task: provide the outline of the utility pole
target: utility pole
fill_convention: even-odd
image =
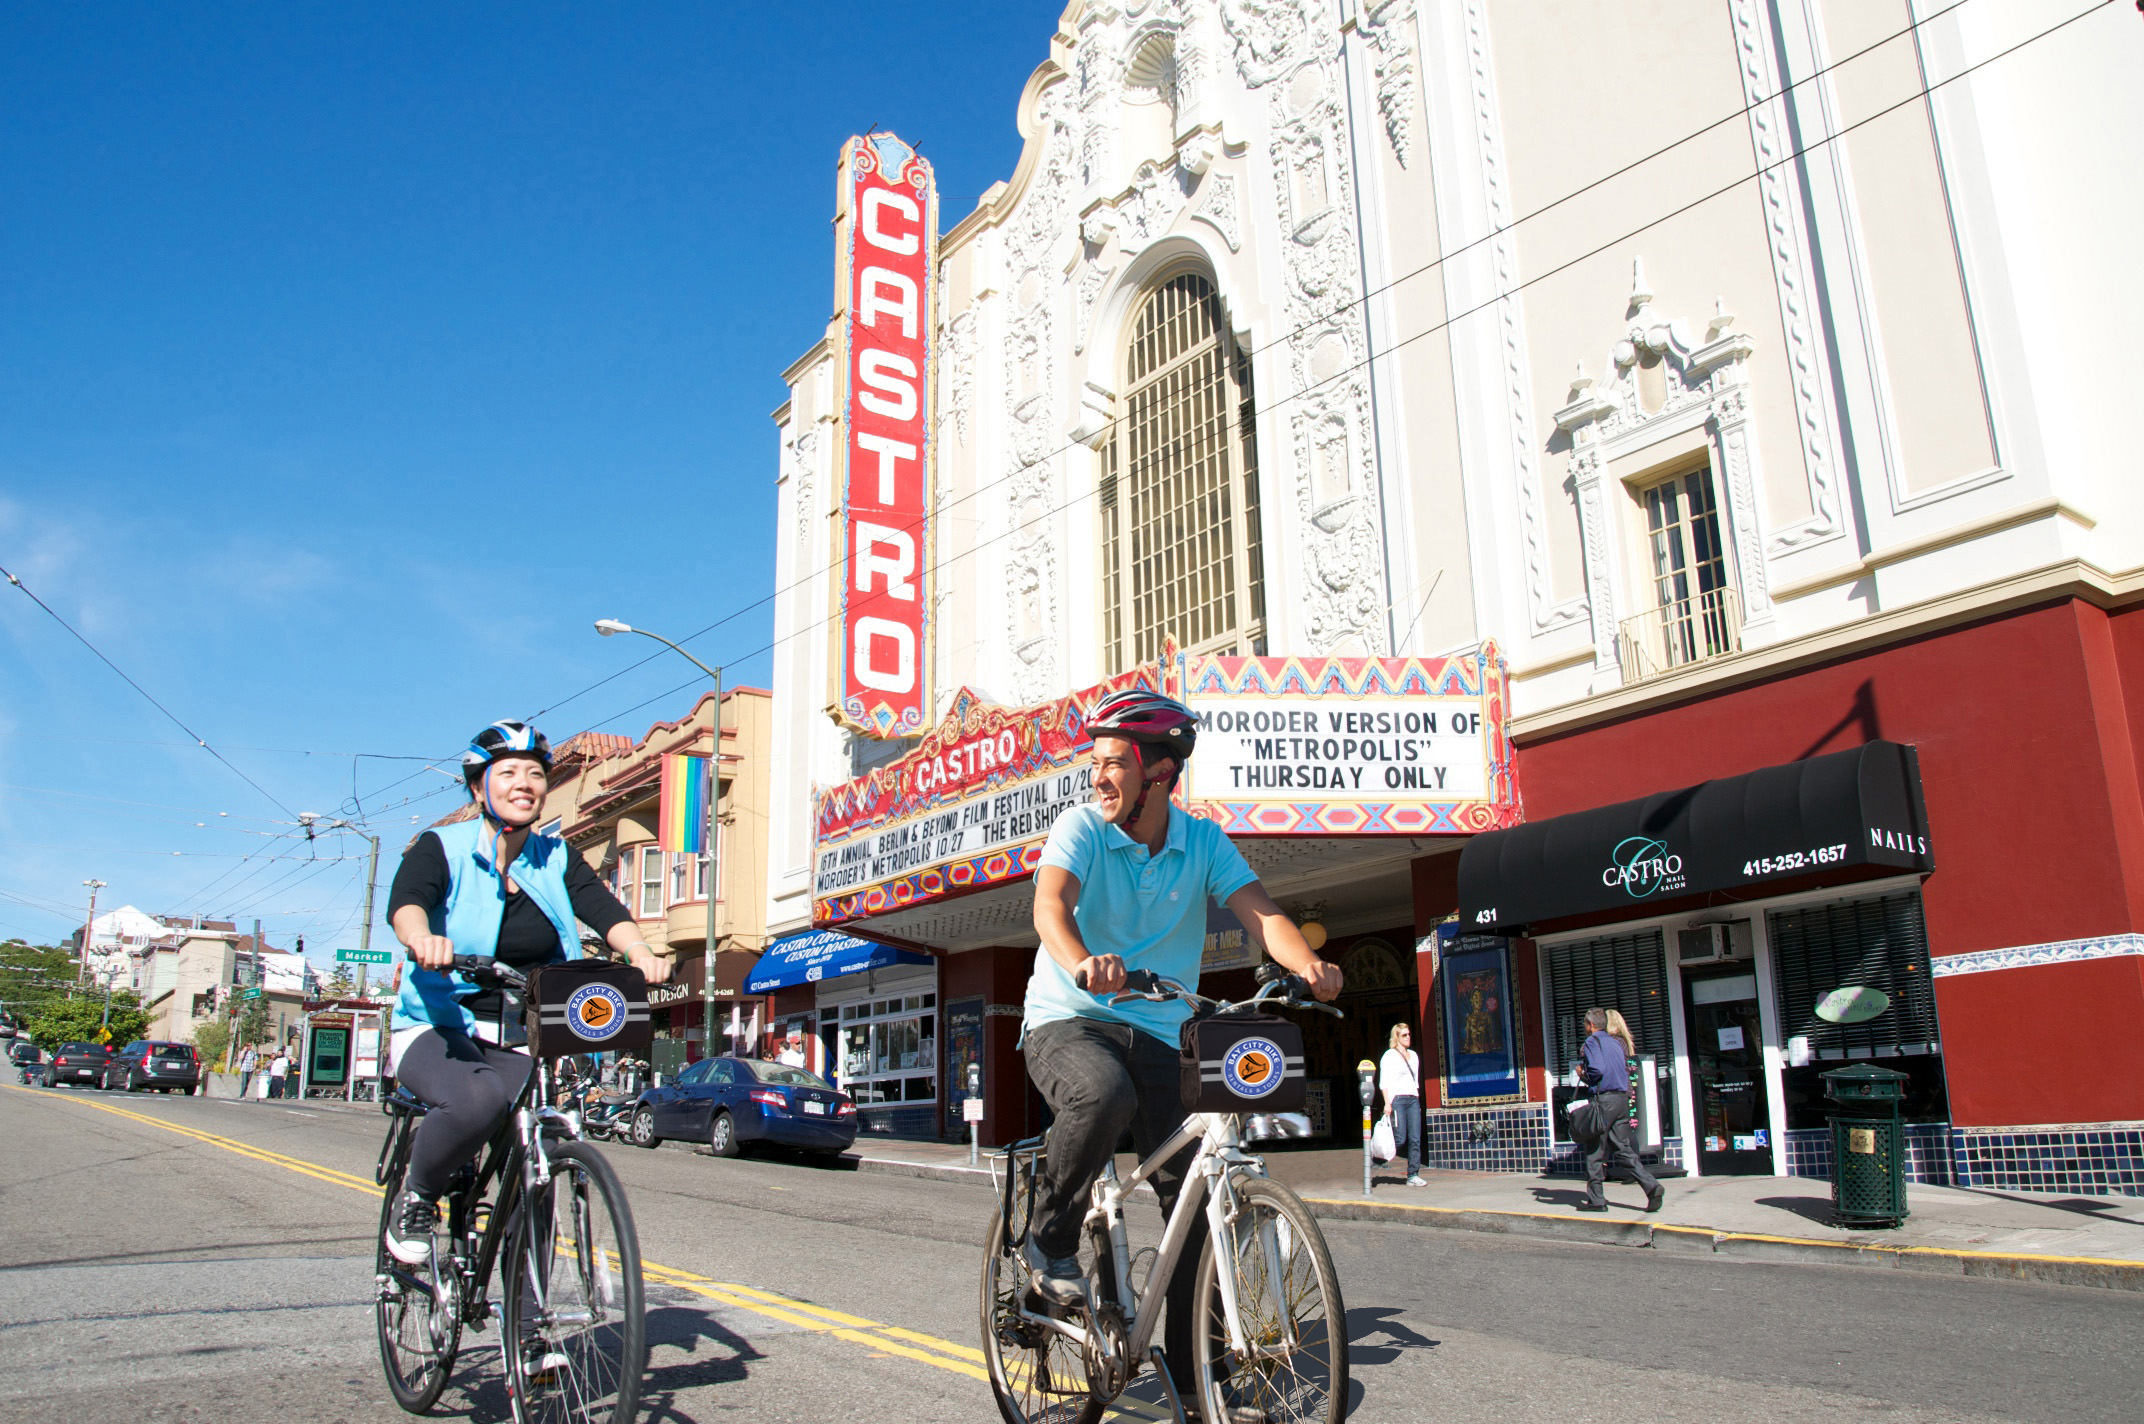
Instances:
[[[359,831],[370,843],[370,848],[363,916],[360,933],[360,952],[369,951],[369,941],[373,918],[376,877],[381,842],[378,836]],[[368,998],[369,962],[361,961],[358,969],[357,996],[361,999]]]
[[[86,983],[89,953],[91,949],[97,892],[106,886],[108,882],[93,878],[81,882],[90,890],[87,916],[78,964],[77,984]]]

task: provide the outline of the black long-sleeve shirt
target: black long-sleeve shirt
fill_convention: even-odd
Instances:
[[[559,932],[539,905],[517,884],[508,894],[495,946],[456,945],[458,953],[489,953],[521,971],[553,960],[559,948]],[[445,902],[452,880],[443,845],[436,834],[427,830],[406,851],[391,886],[388,914],[390,922],[401,908],[414,905],[429,913]],[[566,885],[576,918],[607,939],[611,929],[634,918],[580,856],[569,852]],[[463,1002],[480,1017],[497,1016],[502,998],[498,990],[489,990]]]

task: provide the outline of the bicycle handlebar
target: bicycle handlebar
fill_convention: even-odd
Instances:
[[[488,979],[507,988],[523,992],[527,987],[526,977],[520,971],[489,956],[456,954],[447,968],[475,979]],[[405,956],[415,963],[415,955]]]
[[[1230,1003],[1203,997],[1181,984],[1144,969],[1126,972],[1124,988],[1110,997],[1113,1005],[1132,999],[1159,1002],[1180,1000],[1192,1006],[1194,1017],[1206,1017],[1271,1004],[1284,1008],[1317,1010],[1337,1018],[1344,1017],[1343,1010],[1313,998],[1308,983],[1303,978],[1270,961],[1258,968],[1259,990],[1252,998]],[[1086,988],[1086,967],[1083,963],[1073,976],[1081,988]]]

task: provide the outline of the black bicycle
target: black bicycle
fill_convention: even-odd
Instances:
[[[428,1261],[411,1267],[386,1252],[383,1233],[403,1191],[412,1134],[428,1106],[399,1087],[381,1103],[390,1120],[375,1174],[385,1192],[376,1265],[378,1336],[388,1384],[399,1406],[414,1414],[430,1411],[447,1384],[464,1327],[481,1331],[495,1314],[489,1288],[494,1264],[501,1266],[502,1347],[509,1398],[516,1424],[626,1424],[635,1416],[645,1364],[644,1287],[636,1228],[621,1184],[601,1152],[582,1140],[577,1115],[553,1107],[557,1086],[551,1067],[539,1060],[512,1112],[480,1157],[455,1175]],[[455,956],[454,969],[521,993],[526,984],[519,973],[484,956]]]

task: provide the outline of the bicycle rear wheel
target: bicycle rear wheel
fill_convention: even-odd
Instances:
[[[584,1143],[561,1143],[549,1148],[552,1179],[525,1200],[505,1241],[502,1287],[509,1396],[517,1424],[629,1424],[635,1416],[645,1365],[644,1289],[637,1233],[622,1187],[601,1152]]]
[[[443,1239],[435,1236],[432,1262],[412,1268],[393,1259],[385,1249],[384,1232],[404,1190],[411,1127],[408,1118],[397,1118],[388,1135],[376,1173],[385,1188],[380,1219],[381,1238],[376,1241],[376,1321],[381,1358],[390,1390],[399,1406],[411,1413],[426,1413],[436,1402],[450,1376],[460,1340],[461,1323],[453,1292],[439,1290]]]
[[[1015,1174],[1011,1199],[1014,1218],[1009,1236],[1003,1229],[1004,1205],[994,1212],[986,1243],[980,1293],[982,1342],[993,1392],[1005,1424],[1096,1424],[1107,1406],[1089,1393],[1085,1361],[1077,1345],[1063,1336],[1023,1320],[1019,1309],[1024,1300],[1031,1312],[1042,1309],[1028,1294],[1029,1276],[1018,1252],[1028,1233],[1037,1178],[1045,1161],[1041,1152],[1012,1153],[1005,1170]],[[1081,1264],[1092,1267],[1092,1245],[1083,1245]]]
[[[1197,1375],[1208,1421],[1254,1416],[1271,1424],[1339,1424],[1347,1406],[1348,1352],[1344,1306],[1328,1247],[1309,1208],[1287,1187],[1263,1178],[1238,1178],[1234,1184],[1239,1209],[1221,1237],[1208,1240],[1201,1258],[1194,1319],[1204,1323],[1195,1340]],[[1219,1283],[1220,1270],[1232,1271],[1246,1349],[1231,1347]]]

